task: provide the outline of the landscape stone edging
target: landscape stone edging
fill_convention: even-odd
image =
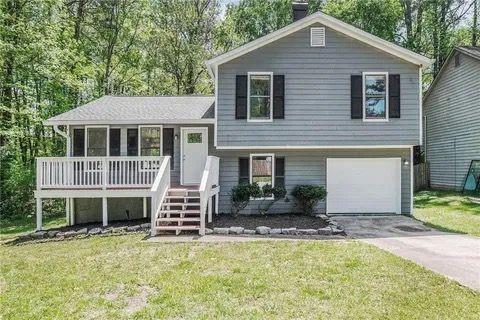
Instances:
[[[213,229],[207,228],[205,230],[205,234],[230,235],[238,235],[242,234],[247,235],[300,235],[308,236],[319,235],[325,236],[338,235],[345,235],[344,230],[334,222],[330,220],[328,216],[324,214],[319,214],[315,217],[322,218],[329,225],[322,228],[316,229],[278,228],[272,228],[265,226],[259,226],[255,228],[255,230],[248,229],[244,229],[243,227],[234,226],[228,227],[214,227]]]
[[[87,237],[97,235],[122,234],[144,232],[150,232],[150,223],[144,223],[140,225],[127,226],[115,227],[99,227],[87,228],[87,227],[76,230],[59,231],[59,230],[42,231],[38,231],[24,234],[20,235],[17,239],[21,241],[33,240],[46,239],[57,239],[59,240],[76,237]]]

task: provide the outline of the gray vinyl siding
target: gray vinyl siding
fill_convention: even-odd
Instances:
[[[239,165],[238,162],[239,157],[249,157],[250,153],[273,153],[279,157],[285,157],[285,184],[288,194],[289,202],[282,201],[277,202],[271,209],[271,213],[285,213],[297,211],[295,207],[295,201],[291,194],[291,192],[296,185],[303,184],[315,184],[326,186],[326,159],[336,157],[341,158],[400,157],[407,160],[410,160],[410,149],[372,149],[368,150],[325,150],[293,151],[278,150],[274,151],[268,150],[250,151],[227,151],[217,152],[220,159],[220,183],[219,212],[224,213],[228,213],[231,211],[230,196],[231,189],[238,184]],[[401,182],[401,199],[402,213],[410,213],[410,201],[411,197],[410,188],[410,165],[402,165]],[[258,213],[258,207],[259,201],[252,201],[250,204],[242,213]],[[317,212],[325,212],[325,203],[320,203],[317,208]]]
[[[430,165],[430,182],[432,187],[458,189],[462,188],[471,160],[480,160],[480,61],[463,54],[460,55],[460,67],[455,67],[453,58],[449,61],[426,100],[424,104],[424,113],[426,117],[426,150],[427,160]]]
[[[217,145],[223,146],[344,145],[419,145],[419,79],[417,66],[351,38],[326,27],[326,47],[310,47],[310,26],[219,66],[217,124]],[[401,118],[384,123],[374,123],[350,118],[350,75],[359,74],[366,71],[383,71],[401,75]],[[276,119],[271,123],[255,123],[235,119],[235,76],[253,71],[262,71],[285,75],[285,119]]]

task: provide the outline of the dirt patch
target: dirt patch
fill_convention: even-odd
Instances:
[[[136,312],[139,311],[145,307],[146,307],[148,299],[148,296],[154,293],[155,291],[154,289],[148,286],[141,286],[137,294],[126,298],[127,305],[124,309],[126,313],[131,314]]]
[[[234,216],[222,214],[223,215],[214,215],[212,223],[208,223],[207,227],[212,229],[216,227],[226,228],[231,226],[242,227],[246,229],[254,229],[259,226],[264,226],[272,228],[287,228],[310,229],[319,229],[328,226],[328,223],[319,217],[294,214],[285,214],[261,215],[239,215],[235,217]]]

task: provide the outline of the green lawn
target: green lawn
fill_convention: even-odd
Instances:
[[[475,319],[480,313],[480,294],[405,260],[368,245],[352,241],[276,242],[169,244],[142,242],[143,234],[107,237],[94,237],[67,241],[27,244],[16,246],[0,245],[0,319],[80,319],[172,318],[179,319],[285,319],[289,318],[306,319],[322,318],[333,319]]]
[[[441,230],[450,231],[468,234],[476,236],[480,236],[480,198],[476,198],[451,191],[422,191],[415,194],[414,217],[425,222],[431,226]]]
[[[12,218],[4,218],[0,217],[0,239],[6,239],[18,236],[21,233],[34,231],[36,227],[36,217],[33,215],[27,216]],[[64,215],[60,216],[45,216],[43,219],[43,225],[45,229],[63,226],[66,225],[66,219]]]

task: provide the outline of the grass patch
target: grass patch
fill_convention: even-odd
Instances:
[[[36,215],[28,215],[30,216],[25,216],[6,218],[0,217],[0,239],[6,239],[17,236],[22,233],[34,231],[36,228]],[[66,220],[65,215],[47,215],[43,217],[43,225],[44,229],[54,228],[64,226],[66,225]]]
[[[423,191],[416,193],[414,200],[414,217],[433,227],[441,230],[468,234],[476,236],[480,236],[480,198],[476,198],[451,191]]]
[[[167,318],[172,319],[284,319],[288,318],[305,319],[319,318],[336,319],[422,319],[430,318],[455,319],[474,319],[480,312],[480,294],[405,260],[366,244],[350,241],[299,241],[232,243],[163,244],[143,242],[141,235],[94,237],[81,240],[27,244],[19,246],[0,245],[0,319],[60,319],[68,315],[69,319],[91,318],[108,319],[144,318],[149,319]]]

